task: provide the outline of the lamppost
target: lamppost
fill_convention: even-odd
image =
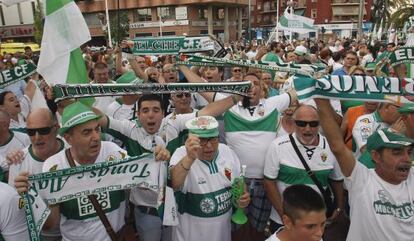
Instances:
[[[251,42],[251,0],[249,0],[248,3],[248,38],[250,44]]]

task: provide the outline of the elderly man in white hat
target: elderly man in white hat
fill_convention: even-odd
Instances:
[[[232,182],[234,178],[240,176],[240,162],[234,151],[224,144],[219,143],[218,134],[219,136],[218,123],[214,117],[208,116],[203,116],[187,121],[186,126],[189,130],[190,134],[184,146],[178,148],[170,160],[172,187],[178,192],[176,196],[177,198],[179,225],[173,228],[173,241],[180,241],[195,240],[204,241],[231,241],[231,231],[232,197],[230,190]],[[246,207],[249,203],[250,197],[249,193],[245,191],[238,201],[238,206],[242,208]]]

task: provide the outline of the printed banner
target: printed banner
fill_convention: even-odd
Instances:
[[[224,57],[227,53],[221,44],[213,38],[209,36],[196,36],[192,37],[180,36],[172,36],[170,37],[156,37],[136,38],[132,40],[133,44],[130,49],[134,55],[176,55],[182,53],[186,53],[209,52],[211,56],[219,57]]]
[[[154,161],[154,154],[146,154],[141,156],[128,158],[121,160],[102,162],[96,164],[79,166],[72,168],[63,169],[29,176],[30,187],[28,192],[24,197],[25,207],[30,237],[31,241],[38,240],[40,231],[50,212],[46,204],[51,205],[94,194],[140,187],[153,190],[157,192],[164,187],[164,183],[160,183],[159,178],[159,174],[163,171],[161,163]]]
[[[414,61],[414,47],[401,47],[392,52],[388,58],[391,65],[392,66],[393,66],[404,63],[413,63]]]
[[[163,93],[186,92],[217,92],[237,94],[246,96],[251,84],[249,80],[242,82],[230,82],[208,83],[181,83],[159,84],[154,84],[150,83],[144,84],[72,84],[70,85],[60,84],[53,86],[53,91],[57,101],[73,98],[98,97],[103,96],[114,96],[138,94],[158,94]]]
[[[264,70],[286,72],[293,74],[298,74],[308,76],[321,76],[326,69],[326,67],[322,66],[302,64],[286,63],[279,63],[263,61],[245,60],[231,60],[220,58],[206,56],[192,55],[186,55],[191,57],[184,61],[180,60],[176,61],[177,64],[184,65],[207,66],[238,66],[256,68],[262,69]]]
[[[7,86],[17,82],[28,77],[34,73],[36,72],[36,66],[31,63],[27,63],[29,64],[25,64],[19,65],[11,69],[4,70],[0,72],[0,88],[3,88]]]
[[[294,80],[294,85],[297,95],[300,100],[317,97],[335,99],[340,99],[345,100],[350,99],[368,101],[372,101],[387,102],[393,99],[394,96],[403,96],[414,95],[414,79],[404,78],[406,79],[364,76],[328,76],[318,79],[303,77],[296,77]]]

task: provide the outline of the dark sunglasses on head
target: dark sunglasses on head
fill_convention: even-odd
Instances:
[[[176,94],[177,99],[178,98],[182,98],[183,96],[187,97],[187,98],[191,96],[191,93],[179,93],[181,94]]]
[[[30,136],[34,136],[36,133],[36,132],[40,134],[38,135],[46,135],[50,133],[53,127],[53,126],[51,127],[36,128],[30,129],[26,129],[28,135]]]
[[[300,127],[306,127],[308,125],[311,127],[315,127],[319,126],[319,121],[307,121],[295,120],[295,124]]]

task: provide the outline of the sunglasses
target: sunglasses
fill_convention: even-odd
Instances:
[[[366,74],[360,73],[356,73],[352,75],[356,76],[366,76]]]
[[[177,99],[178,98],[182,98],[184,96],[187,98],[191,97],[191,93],[179,93],[181,94],[176,94]]]
[[[40,134],[38,135],[46,135],[50,133],[53,127],[53,126],[51,127],[36,128],[30,129],[26,129],[28,135],[31,136],[35,136],[36,132]]]
[[[307,121],[295,120],[295,124],[299,127],[306,127],[308,125],[311,127],[315,127],[319,126],[319,121]]]
[[[239,69],[233,69],[233,72],[241,72],[243,70]]]

